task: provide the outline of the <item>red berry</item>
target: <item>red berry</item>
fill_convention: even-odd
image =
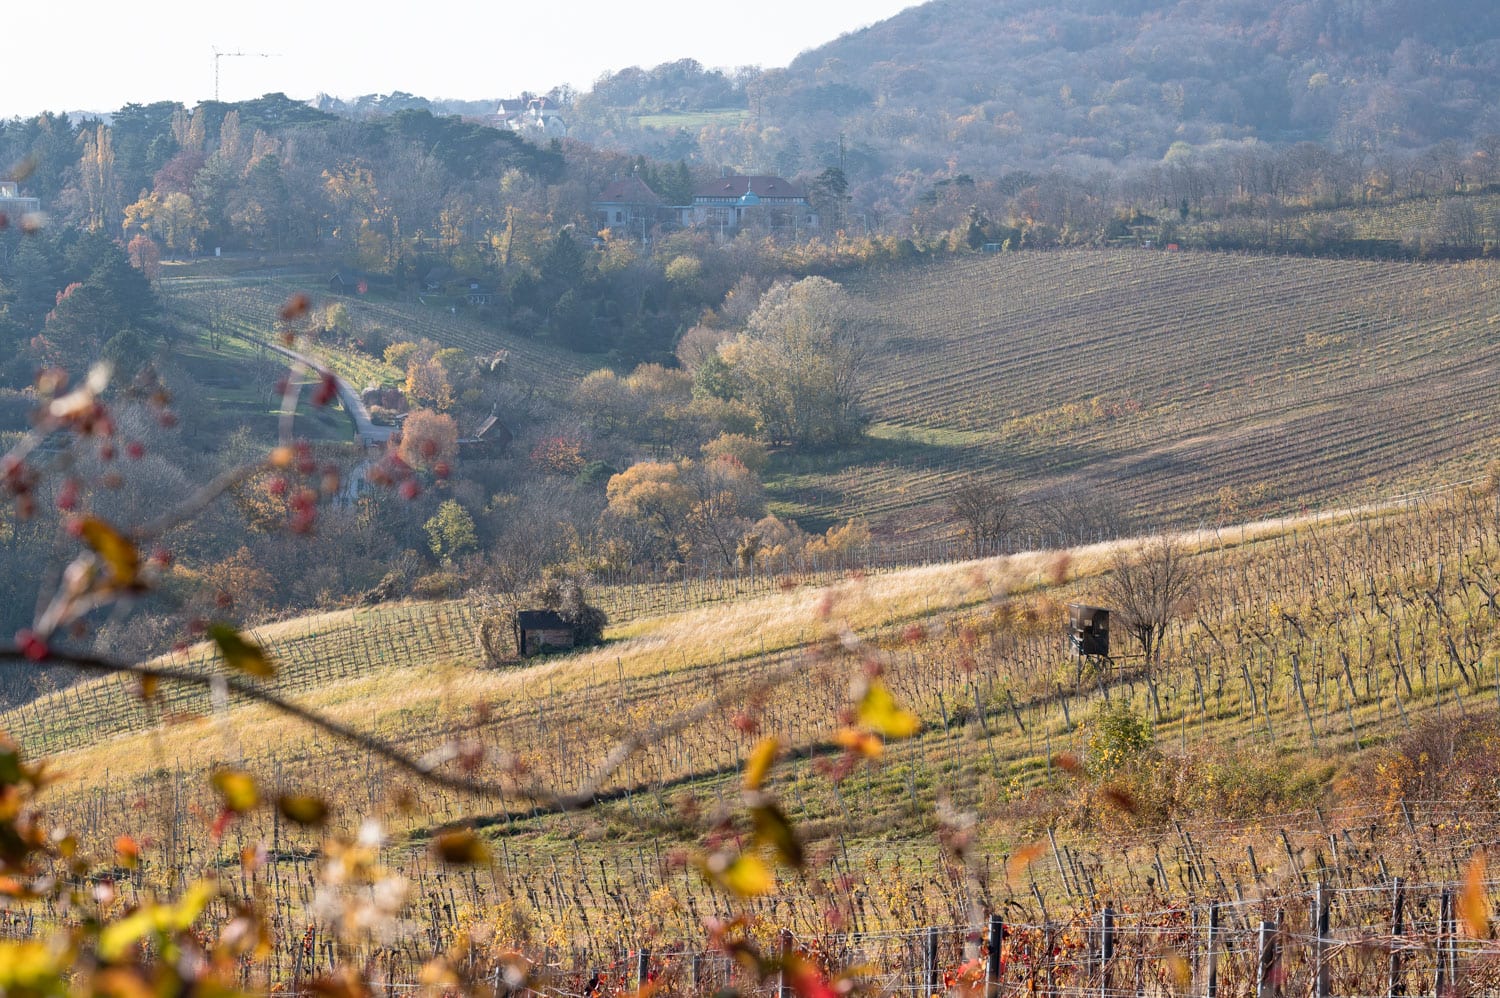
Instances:
[[[287,493],[288,484],[285,478],[281,476],[275,476],[268,482],[267,489],[270,495],[277,497],[283,496]]]
[[[15,634],[15,642],[17,646],[27,658],[37,662],[46,658],[49,653],[47,645],[35,632],[28,628],[23,628]]]
[[[139,441],[132,441],[126,445],[126,456],[132,460],[140,460],[145,454],[145,445]]]

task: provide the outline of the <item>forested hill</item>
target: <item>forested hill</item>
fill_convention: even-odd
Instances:
[[[659,159],[810,178],[841,165],[854,205],[876,219],[907,211],[945,180],[1014,178],[1011,195],[1045,174],[1095,179],[1094,190],[1160,165],[1213,160],[1216,172],[1241,151],[1251,160],[1303,145],[1310,156],[1336,153],[1351,176],[1393,175],[1433,153],[1443,161],[1484,149],[1485,155],[1460,177],[1430,163],[1422,171],[1447,190],[1484,186],[1500,178],[1490,167],[1500,161],[1500,5],[1483,0],[935,0],[806,51],[786,68],[710,70],[689,59],[644,70],[634,67],[601,78],[570,110],[574,138]],[[1410,188],[1428,194],[1425,181]]]
[[[1485,0],[936,0],[802,54],[767,93],[766,106],[791,115],[840,113],[851,135],[927,134],[932,157],[950,157],[956,144],[967,161],[999,155],[1024,162],[1065,154],[1105,158],[1161,158],[1176,140],[1196,144],[1251,137],[1273,142],[1310,140],[1379,151],[1383,146],[1418,147],[1500,131],[1500,7]]]

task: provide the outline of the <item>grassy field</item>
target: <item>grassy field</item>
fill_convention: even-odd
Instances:
[[[663,112],[638,116],[634,119],[637,125],[643,128],[674,131],[680,129],[696,132],[709,125],[735,127],[743,123],[750,115],[751,111],[741,108],[724,109],[683,112]]]
[[[1447,265],[1385,263],[1131,251],[994,255],[910,271],[898,282],[879,275],[847,281],[872,341],[867,394],[875,423],[866,444],[829,459],[782,454],[773,465],[772,491],[781,511],[819,524],[862,511],[880,533],[921,533],[941,522],[945,494],[962,474],[996,473],[1030,498],[1073,487],[1105,490],[1150,523],[1197,524],[1323,508],[1472,476],[1484,464],[1500,432],[1484,387],[1500,372],[1496,300],[1500,268],[1487,262]]]

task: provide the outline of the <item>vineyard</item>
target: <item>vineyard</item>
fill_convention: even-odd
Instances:
[[[1471,856],[1499,840],[1493,724],[1500,691],[1500,513],[1494,496],[1463,491],[1376,515],[1262,531],[1212,531],[1189,539],[1201,580],[1195,602],[1169,630],[1159,670],[1147,671],[1124,648],[1113,672],[1069,656],[1060,637],[1063,602],[1098,599],[1112,545],[845,578],[827,589],[789,589],[619,625],[604,648],[506,669],[481,668],[472,645],[473,609],[457,604],[380,608],[259,635],[284,665],[276,686],[334,719],[373,732],[422,758],[473,758],[472,774],[511,788],[490,798],[437,787],[253,704],[167,699],[160,727],[110,726],[132,692],[109,682],[84,686],[5,721],[31,753],[62,744],[52,807],[92,843],[125,833],[146,844],[144,863],[120,884],[123,897],[174,887],[185,869],[216,868],[235,896],[269,899],[277,946],[245,975],[267,987],[307,977],[337,944],[320,929],[317,836],[263,811],[250,812],[216,836],[207,768],[233,761],[276,790],[324,794],[338,828],[379,820],[388,862],[418,898],[394,939],[366,952],[398,982],[477,923],[493,925],[563,993],[603,970],[608,993],[629,993],[641,968],[665,981],[747,985],[744,967],[705,952],[704,918],[744,914],[761,945],[780,939],[830,966],[858,966],[874,991],[929,993],[932,980],[985,972],[986,912],[1007,926],[998,973],[1015,988],[1177,992],[1216,965],[1221,994],[1253,994],[1266,951],[1287,994],[1306,987],[1318,938],[1339,994],[1384,992],[1394,953],[1409,994],[1431,988],[1435,974],[1478,987],[1494,969],[1494,945],[1456,931],[1451,897],[1475,889]],[[736,899],[705,882],[689,861],[706,835],[747,834],[735,807],[746,759],[768,733],[784,747],[767,783],[805,844],[807,865],[780,878],[775,893]],[[840,741],[851,680],[876,662],[894,698],[917,712],[922,730],[861,762]],[[477,868],[447,868],[426,849],[434,834],[463,817],[483,833],[492,861]],[[1334,915],[1328,934],[1307,931],[1319,881]],[[559,810],[538,787],[587,796],[587,810]],[[1392,932],[1396,877],[1407,881],[1405,928]],[[90,722],[72,735],[54,735],[56,718],[78,709]],[[1113,911],[1112,957],[1100,962],[1102,909]],[[628,742],[617,768],[599,765]],[[241,862],[261,842],[264,861]]]
[[[575,354],[488,329],[468,317],[418,305],[403,304],[367,297],[331,296],[327,292],[292,281],[261,281],[188,278],[168,282],[165,298],[172,315],[203,329],[212,326],[261,341],[273,333],[275,315],[288,298],[298,291],[309,292],[317,305],[336,301],[346,306],[357,323],[382,328],[390,342],[427,338],[446,347],[460,347],[475,357],[488,357],[503,350],[507,355],[507,375],[544,393],[563,393],[585,373],[586,367]],[[383,361],[354,351],[318,342],[313,351],[357,389],[369,384],[395,383],[403,376]]]
[[[945,495],[961,475],[978,471],[998,473],[1031,498],[1079,487],[1105,488],[1148,523],[1219,523],[1364,500],[1461,476],[1492,445],[1496,430],[1485,392],[1500,362],[1495,332],[1500,271],[1494,264],[1431,265],[1120,251],[997,255],[909,272],[899,281],[859,278],[849,281],[873,339],[868,381],[874,433],[863,449],[828,462],[784,456],[774,466],[773,493],[788,513],[818,521],[863,511],[879,531],[920,532],[940,519]]]

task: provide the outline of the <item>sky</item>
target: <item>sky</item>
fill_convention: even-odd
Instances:
[[[344,98],[399,90],[430,98],[483,99],[515,96],[524,90],[543,92],[563,82],[586,91],[603,72],[694,57],[707,67],[785,66],[799,53],[916,4],[919,0],[753,0],[741,4],[666,0],[475,3],[471,0],[402,0],[377,6],[312,0],[255,0],[228,5],[202,0],[161,0],[145,5],[106,0],[67,3],[65,16],[36,31],[35,5],[0,11],[0,36],[0,118],[27,117],[42,111],[112,111],[129,102],[178,101],[190,106],[214,96],[215,50],[248,54],[218,58],[220,98],[231,102],[277,91],[305,100],[321,92]]]

